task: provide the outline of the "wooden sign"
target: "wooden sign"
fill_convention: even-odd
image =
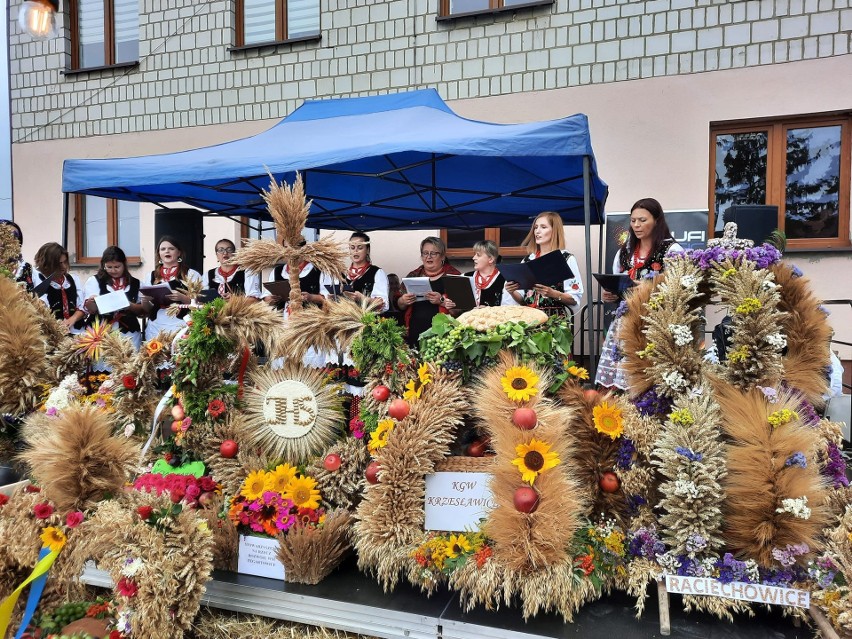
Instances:
[[[487,516],[488,512],[496,506],[489,485],[492,477],[491,473],[447,472],[439,472],[426,476],[425,517],[425,530],[436,531],[455,532],[478,530],[481,519]]]

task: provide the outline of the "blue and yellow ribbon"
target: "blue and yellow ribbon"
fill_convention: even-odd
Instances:
[[[46,579],[47,573],[59,554],[59,550],[51,550],[46,547],[41,550],[39,559],[32,572],[0,605],[0,637],[4,637],[11,619],[15,606],[22,591],[31,583],[42,578],[41,588],[43,588],[43,583]],[[39,585],[34,583],[33,590]]]

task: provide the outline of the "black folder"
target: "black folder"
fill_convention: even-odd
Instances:
[[[518,282],[519,288],[526,290],[532,289],[537,284],[548,286],[553,286],[575,277],[567,262],[565,257],[561,251],[557,250],[549,252],[545,255],[527,262],[516,264],[499,264],[497,267],[506,280]]]

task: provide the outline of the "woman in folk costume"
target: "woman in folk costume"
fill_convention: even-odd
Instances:
[[[33,275],[33,285],[40,290],[45,289],[40,298],[51,310],[55,318],[64,324],[73,335],[82,332],[86,315],[84,308],[83,287],[77,277],[69,273],[69,255],[66,249],[55,242],[49,242],[40,247],[35,256],[36,271]]]
[[[475,242],[473,249],[474,271],[466,272],[464,276],[473,277],[477,306],[499,306],[514,305],[518,304],[505,288],[506,281],[502,274],[498,271],[496,265],[499,259],[499,254],[497,244],[490,240]]]
[[[87,324],[91,324],[97,317],[102,322],[112,323],[131,341],[137,351],[141,344],[141,325],[138,317],[145,314],[144,306],[139,302],[140,281],[128,272],[126,253],[118,246],[109,246],[103,253],[99,272],[87,279],[84,290],[86,308],[90,314]],[[93,298],[114,292],[121,292],[125,294],[130,305],[126,308],[113,313],[101,314]]]
[[[216,257],[219,266],[207,272],[207,288],[216,291],[220,297],[229,298],[232,294],[243,295],[259,300],[262,296],[260,288],[260,277],[253,272],[243,269],[238,265],[231,265],[227,264],[236,251],[236,246],[230,239],[220,239],[215,246]]]
[[[174,238],[170,236],[162,236],[158,243],[159,266],[150,274],[150,284],[167,283],[173,292],[165,297],[170,303],[189,304],[191,300],[178,290],[185,286],[184,282],[201,282],[203,277],[197,272],[188,268],[184,261],[184,254],[180,243]],[[168,305],[163,305],[156,309],[151,299],[143,298],[146,309],[156,313],[149,319],[145,332],[146,341],[152,339],[161,331],[177,331],[186,326],[184,319],[188,312],[185,308],[175,317],[171,317],[167,312]]]

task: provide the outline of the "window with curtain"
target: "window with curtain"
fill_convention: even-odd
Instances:
[[[140,234],[139,203],[88,196],[75,195],[77,263],[99,263],[104,250],[109,246],[115,245],[121,247],[131,261],[140,259]]]
[[[96,68],[138,61],[139,19],[138,12],[139,0],[70,0],[72,51],[71,69],[83,69]]]
[[[720,123],[711,125],[711,197],[710,208],[713,228],[720,229],[725,211],[732,205],[765,204],[778,206],[778,227],[787,235],[788,247],[804,249],[850,247],[849,227],[850,217],[850,135],[852,114],[821,116],[801,116],[779,119]]]
[[[320,0],[236,0],[237,46],[248,46],[316,37],[320,35]]]

